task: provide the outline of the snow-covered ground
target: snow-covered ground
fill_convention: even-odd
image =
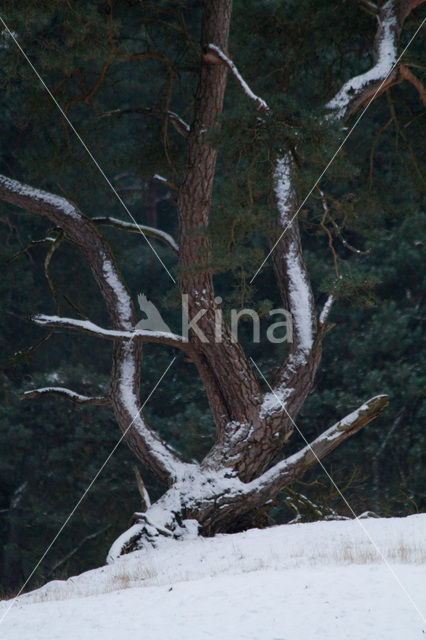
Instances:
[[[207,539],[196,538],[178,542],[165,539],[158,549],[129,554],[112,564],[64,581],[54,581],[40,589],[20,597],[11,607],[12,601],[0,602],[0,637],[4,640],[120,640],[134,637],[146,640],[200,640],[213,638],[219,640],[410,640],[426,638],[426,513],[405,518],[373,519],[288,525]]]

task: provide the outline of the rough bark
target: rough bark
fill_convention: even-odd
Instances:
[[[198,326],[206,338],[206,343],[194,332],[190,332],[190,340],[201,363],[201,374],[209,399],[211,409],[216,421],[218,440],[225,445],[226,433],[233,425],[249,422],[254,418],[260,397],[258,385],[240,345],[233,341],[229,328],[224,324],[221,343],[215,340],[215,314],[216,306],[211,267],[211,250],[208,235],[208,227],[217,152],[207,141],[207,135],[213,129],[218,127],[217,118],[222,111],[227,75],[227,66],[212,63],[205,54],[201,60],[200,76],[195,98],[194,115],[188,138],[188,154],[184,178],[180,187],[178,199],[179,221],[179,261],[180,271],[179,284],[182,295],[188,295],[189,318],[194,318],[203,307],[207,312],[199,319]],[[202,46],[204,50],[212,43],[227,51],[232,2],[228,0],[206,0],[203,5]]]

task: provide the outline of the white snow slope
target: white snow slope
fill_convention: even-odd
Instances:
[[[410,640],[426,638],[426,513],[405,518],[371,519],[287,525],[206,539],[196,538],[179,541],[164,540],[158,549],[129,554],[111,565],[90,571],[65,581],[55,581],[12,602],[0,602],[0,636],[2,640],[117,640],[135,638],[146,640],[368,640]]]

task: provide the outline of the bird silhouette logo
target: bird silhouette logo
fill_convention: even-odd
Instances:
[[[146,318],[139,321],[136,325],[135,329],[140,330],[160,332],[172,333],[169,327],[162,318],[160,313],[154,304],[150,301],[147,298],[144,294],[139,294],[137,299],[141,312],[145,314]]]

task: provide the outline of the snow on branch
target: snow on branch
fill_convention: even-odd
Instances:
[[[110,311],[117,314],[122,329],[132,329],[133,306],[131,299],[112,257],[108,246],[91,221],[79,212],[76,206],[65,198],[37,189],[0,175],[0,199],[48,218],[64,231],[68,239],[79,247],[85,256]],[[116,298],[115,305],[112,305],[111,291]]]
[[[385,395],[379,395],[370,399],[355,411],[336,423],[317,438],[298,452],[274,466],[257,479],[247,484],[246,493],[259,492],[268,494],[273,488],[278,489],[284,487],[303,475],[306,471],[338,446],[345,440],[357,432],[378,416],[389,403],[389,398]]]
[[[387,78],[391,73],[397,60],[397,43],[399,30],[398,19],[394,0],[388,0],[381,8],[378,16],[379,26],[375,41],[375,64],[366,72],[352,78],[346,82],[326,107],[335,113],[338,118],[343,118],[350,114],[361,104],[367,101]]]
[[[81,215],[75,205],[63,197],[52,194],[43,190],[34,188],[2,175],[0,175],[0,197],[12,204],[26,208],[31,204],[31,209],[34,209],[34,202],[41,210],[47,207],[51,207],[72,218],[79,219]]]
[[[322,310],[321,311],[319,318],[319,322],[320,326],[324,325],[327,319],[334,301],[334,295],[330,294],[327,299]]]
[[[134,341],[160,343],[181,348],[185,348],[189,343],[185,342],[184,338],[177,334],[159,331],[136,330],[128,331],[105,329],[89,321],[82,320],[57,316],[49,316],[41,314],[37,315],[32,318],[35,323],[41,326],[47,326],[59,328],[78,330],[92,335],[97,337],[111,340]]]
[[[33,248],[48,244],[54,244],[57,240],[57,236],[53,237],[48,235],[44,238],[36,240],[32,240],[29,242],[15,254],[8,258],[7,263],[11,263],[12,262]]]
[[[96,217],[91,220],[98,225],[105,225],[114,227],[129,232],[142,233],[147,236],[152,237],[162,242],[176,253],[179,251],[179,247],[173,237],[169,234],[159,229],[144,225],[141,225],[117,219],[113,217]]]
[[[270,109],[266,102],[261,98],[254,93],[243,78],[238,70],[236,66],[230,58],[217,46],[213,44],[209,44],[207,48],[215,53],[219,59],[226,64],[232,73],[239,83],[245,94],[258,105],[258,108],[265,111],[266,113],[270,113]]]
[[[176,113],[173,111],[167,111],[167,114],[172,121],[173,122],[180,127],[178,130],[181,134],[183,130],[184,135],[188,135],[190,131],[191,128],[187,122]]]
[[[178,186],[174,183],[157,173],[153,175],[153,179],[165,185],[171,189],[171,190],[178,191]]]
[[[110,404],[110,398],[103,396],[99,396],[91,397],[79,394],[66,388],[60,387],[46,387],[25,391],[22,395],[22,399],[28,399],[37,398],[48,395],[60,396],[78,404],[97,405],[106,405]]]

